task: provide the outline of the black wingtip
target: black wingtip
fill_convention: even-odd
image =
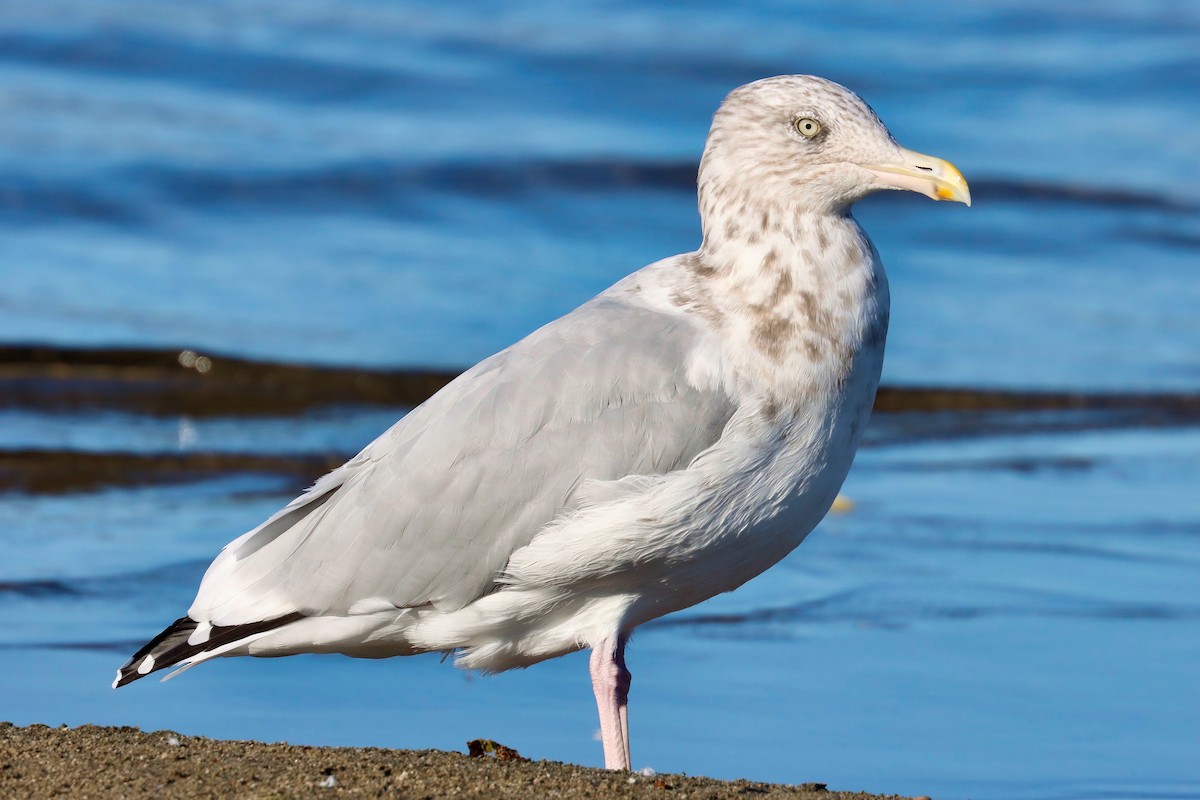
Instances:
[[[117,675],[112,688],[119,688],[155,671],[171,665],[181,659],[168,660],[162,657],[182,646],[187,647],[187,640],[198,626],[198,622],[186,616],[178,619],[143,646],[117,671]],[[148,665],[143,669],[144,662]]]
[[[305,617],[300,611],[269,620],[230,626],[212,626],[202,641],[192,645],[189,640],[200,625],[198,621],[185,617],[178,619],[136,652],[117,672],[112,688],[119,688],[159,670],[175,666],[194,655],[221,647],[252,635],[287,625]]]

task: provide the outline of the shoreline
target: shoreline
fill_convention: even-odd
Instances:
[[[289,416],[343,406],[410,408],[419,404],[459,375],[461,370],[442,367],[380,367],[275,361],[179,348],[76,347],[45,344],[0,343],[0,409],[36,409],[41,413],[77,413],[82,411],[113,410],[156,416],[185,415],[200,418],[220,416],[263,417]],[[1056,412],[1120,413],[1133,416],[1129,421],[1156,424],[1194,424],[1200,417],[1200,393],[1172,391],[1131,392],[1042,387],[1028,388],[974,385],[884,385],[879,388],[874,413],[891,415]]]
[[[823,784],[784,785],[667,774],[649,775],[622,773],[549,761],[524,761],[507,748],[483,747],[500,755],[470,756],[457,752],[392,750],[376,748],[322,747],[248,741],[227,741],[188,736],[170,731],[141,732],[138,728],[85,725],[75,728],[34,725],[22,727],[0,722],[0,796],[30,798],[57,797],[88,798],[260,798],[274,800],[305,797],[498,798],[682,798],[722,800],[752,796],[769,800],[900,800],[900,796],[826,790]]]

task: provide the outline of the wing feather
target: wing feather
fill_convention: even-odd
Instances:
[[[714,338],[692,317],[655,310],[626,299],[603,295],[466,372],[266,522],[228,545],[209,568],[189,615],[224,626],[294,614],[340,614],[366,598],[384,598],[398,607],[434,606],[456,610],[494,589],[511,555],[573,502],[581,486],[637,475],[661,474],[680,468],[718,439],[734,408],[734,402],[720,386],[697,386],[689,379],[687,366],[698,350],[715,348]]]

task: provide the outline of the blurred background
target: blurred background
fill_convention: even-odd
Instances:
[[[431,386],[563,313],[636,268],[699,244],[693,177],[713,110],[733,86],[775,73],[814,72],[852,87],[876,109],[902,145],[956,162],[973,186],[973,209],[893,193],[864,201],[856,211],[889,266],[894,305],[884,384],[901,389],[877,417],[844,491],[854,507],[827,520],[792,557],[743,589],[640,630],[630,654],[635,767],[950,798],[1182,798],[1200,794],[1200,232],[1200,5],[1192,2],[629,2],[423,3],[356,0],[214,0],[185,4],[129,0],[41,0],[0,5],[0,662],[0,718],[16,722],[130,724],[226,738],[461,750],[467,738],[492,737],[534,758],[600,763],[586,659],[577,655],[495,678],[471,677],[430,656],[374,662],[325,657],[215,662],[169,684],[109,690],[112,673],[132,650],[183,612],[215,551],[389,426]]]

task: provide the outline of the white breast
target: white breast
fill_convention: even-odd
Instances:
[[[629,597],[622,611],[636,624],[735,588],[770,567],[799,544],[827,512],[847,474],[872,405],[881,370],[888,309],[888,285],[874,251],[852,219],[825,234],[828,249],[838,255],[814,267],[811,254],[796,250],[792,263],[777,263],[791,275],[696,275],[686,260],[667,262],[642,272],[617,289],[658,307],[703,316],[719,343],[720,356],[707,355],[694,374],[734,383],[729,392],[739,398],[739,407],[720,440],[685,469],[667,475],[617,482],[601,503],[559,520],[514,557],[509,568],[513,589],[558,587],[564,592],[604,595],[611,589]],[[741,260],[758,266],[772,245],[767,241]]]
[[[687,367],[689,381],[719,383],[738,406],[718,441],[681,469],[659,475],[637,475],[585,487],[579,506],[554,518],[530,543],[512,554],[502,580],[506,586],[453,613],[414,608],[378,630],[375,639],[418,649],[458,649],[461,666],[498,671],[556,656],[732,589],[766,570],[798,545],[827,512],[850,467],[878,384],[887,325],[888,285],[871,246],[851,219],[823,231],[826,257],[781,242],[745,247],[723,274],[684,256],[642,270],[610,291],[669,314],[694,315],[708,331]],[[760,270],[766,260],[775,272]]]

